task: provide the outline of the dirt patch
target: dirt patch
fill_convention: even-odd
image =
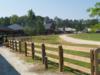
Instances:
[[[36,62],[34,63],[33,61],[33,64],[31,60],[31,63],[28,63],[20,58],[21,57],[25,57],[24,54],[21,54],[17,52],[12,51],[14,52],[12,52],[9,48],[1,47],[0,48],[0,54],[3,55],[4,58],[12,65],[15,70],[16,68],[16,71],[22,75],[75,75],[72,73],[68,73],[70,72],[65,73],[61,73],[57,71],[56,72],[56,68],[54,72],[54,69],[53,71],[45,70],[44,65],[41,63]],[[15,74],[9,74],[11,75],[17,75]],[[8,74],[4,74],[7,75],[8,75]],[[28,58],[30,58],[29,56]],[[4,75],[3,73],[2,75]]]

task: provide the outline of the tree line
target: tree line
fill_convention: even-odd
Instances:
[[[86,28],[93,28],[93,26],[97,27],[95,25],[99,23],[98,19],[88,19],[86,20],[82,19],[78,20],[74,19],[76,20],[67,19],[63,19],[56,17],[53,19],[52,19],[48,17],[44,17],[35,15],[35,14],[32,9],[30,10],[29,10],[27,15],[21,16],[13,15],[9,17],[1,17],[0,20],[0,26],[8,26],[12,24],[18,24],[22,26],[25,33],[29,35],[38,35],[45,34],[45,33],[47,30],[44,25],[45,19],[46,19],[50,20],[51,24],[50,29],[48,30],[52,31],[53,34],[57,28],[64,28],[69,27],[74,28],[78,31],[81,31],[85,29]],[[94,9],[92,8],[88,9],[88,10],[91,14],[91,16],[99,16],[100,18],[100,13],[96,13],[96,10],[98,11],[99,10],[100,12],[100,3],[97,3],[96,6],[97,8],[96,9],[94,12],[95,7]]]

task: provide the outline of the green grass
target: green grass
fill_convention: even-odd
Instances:
[[[76,46],[87,47],[93,47],[91,48],[99,47],[96,45],[92,45],[80,44],[76,44],[68,42],[66,42],[60,38],[59,39],[59,35],[43,35],[39,36],[32,36],[32,41],[35,42],[46,43],[59,45],[60,44],[72,46]]]
[[[84,57],[88,57],[89,58],[90,57],[90,53],[83,52],[79,51],[69,50],[64,50],[64,53],[69,54],[80,56]],[[90,64],[88,63],[83,62],[79,61],[66,58],[64,58],[65,61],[78,65],[85,67],[90,68]],[[50,51],[58,52],[59,53],[57,48],[46,47],[47,50],[52,50]],[[54,55],[46,53],[48,54],[46,55],[52,57],[50,58],[54,58],[58,59],[58,57]],[[39,46],[35,45],[36,48],[41,48],[41,46]],[[40,54],[42,53],[39,51],[35,51]]]
[[[42,36],[33,36],[32,39],[34,42],[40,42],[53,44],[59,44],[60,42],[58,36],[59,35],[44,35],[46,36],[40,35]]]
[[[88,63],[84,62],[71,59],[67,58],[64,58],[64,61],[66,61],[77,65],[82,66],[86,68],[90,68],[90,63]]]
[[[98,33],[86,33],[88,34],[84,33],[86,34],[77,34],[69,35],[72,37],[82,39],[87,40],[100,41],[100,34]]]
[[[80,56],[85,57],[90,57],[90,53],[83,52],[79,51],[69,50],[64,50],[64,53],[69,54]]]
[[[65,50],[64,48],[64,53],[69,54],[81,56],[86,57],[90,57],[90,54],[85,52],[78,51],[72,50],[67,50],[69,49]],[[56,48],[46,47],[47,50],[50,50],[56,52],[59,50]],[[36,48],[41,48],[41,46],[35,45]]]

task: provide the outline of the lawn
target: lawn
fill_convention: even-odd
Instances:
[[[85,33],[83,34],[77,34],[69,35],[72,37],[82,39],[87,40],[100,41],[100,34],[98,33]]]
[[[94,47],[95,48],[96,47],[99,47],[95,45],[75,44],[74,43],[66,42],[60,38],[59,38],[59,35],[41,35],[41,36],[32,36],[32,41],[34,41],[34,42],[40,42],[40,43],[43,42],[43,43],[49,43],[49,44],[63,44],[63,45],[69,45],[70,46],[92,47],[93,48]],[[74,35],[71,35],[71,36],[74,36]],[[77,34],[78,35],[78,34]],[[99,37],[100,37],[100,36]],[[100,38],[99,38],[100,39]]]
[[[59,39],[58,35],[43,35],[39,36],[32,36],[32,39],[34,42],[38,42],[43,43],[41,42],[46,43],[55,44],[59,44],[60,43],[60,39]]]

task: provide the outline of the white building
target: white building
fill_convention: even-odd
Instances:
[[[73,33],[76,32],[76,29],[68,27],[64,28],[59,28],[56,30],[63,32]]]

